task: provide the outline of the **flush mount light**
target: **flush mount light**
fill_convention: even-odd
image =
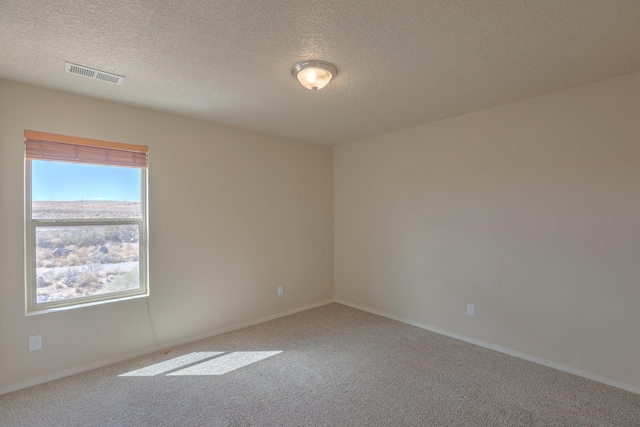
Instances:
[[[296,63],[292,69],[292,73],[305,88],[315,91],[324,88],[337,74],[337,68],[332,64],[324,61],[314,60],[313,60]]]

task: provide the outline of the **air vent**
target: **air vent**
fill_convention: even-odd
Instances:
[[[83,66],[65,62],[65,71],[69,73],[78,75],[119,85],[121,85],[124,79],[124,77],[98,70]]]

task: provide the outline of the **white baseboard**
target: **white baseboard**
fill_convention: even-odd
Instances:
[[[30,387],[76,374],[117,363],[123,361],[152,353],[159,350],[160,348],[156,346],[128,354],[107,359],[73,368],[34,378],[30,380],[4,387],[0,389],[0,395],[9,393]]]
[[[171,348],[208,338],[214,336],[262,323],[282,317],[325,305],[334,302],[333,298],[319,302],[281,312],[227,327],[218,329],[194,336],[185,339],[162,345],[163,349]]]
[[[509,355],[555,369],[572,374],[601,383],[640,395],[640,387],[635,386],[568,366],[534,356],[516,351],[480,340],[468,337],[427,325],[408,319],[363,306],[339,299],[334,299],[335,302],[344,305],[414,326],[442,335],[446,336]]]
[[[202,334],[185,339],[153,347],[111,358],[69,369],[42,376],[16,384],[4,387],[0,389],[0,395],[9,393],[54,380],[106,366],[149,354],[166,349],[193,342],[239,329],[261,323],[321,306],[334,302],[333,298],[316,303],[255,319],[223,328],[218,329]]]

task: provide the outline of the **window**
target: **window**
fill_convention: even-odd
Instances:
[[[148,295],[147,240],[147,147],[123,144],[29,131],[25,131],[25,216],[26,314],[33,314],[140,296]]]

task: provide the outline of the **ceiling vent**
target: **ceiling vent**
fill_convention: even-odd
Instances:
[[[65,62],[65,71],[69,73],[78,75],[115,84],[117,85],[121,85],[125,77],[120,76],[110,73],[75,64]]]

